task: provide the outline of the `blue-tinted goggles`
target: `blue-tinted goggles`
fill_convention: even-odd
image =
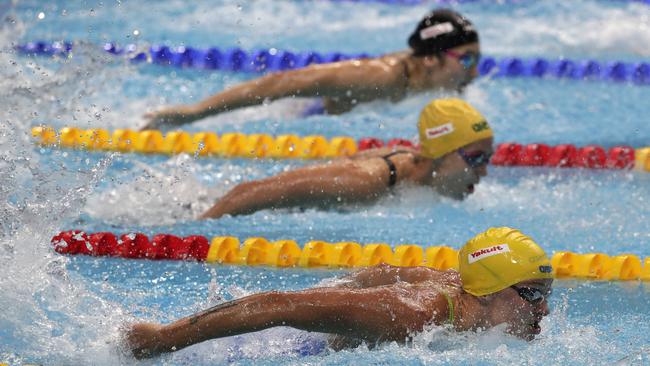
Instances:
[[[454,51],[449,50],[445,52],[446,54],[457,59],[464,69],[470,69],[479,64],[480,58],[480,53],[471,52],[471,51],[463,53],[462,54]]]
[[[492,154],[481,151],[479,151],[468,153],[461,148],[460,147],[457,151],[469,167],[473,168],[477,168],[488,164],[491,158]]]

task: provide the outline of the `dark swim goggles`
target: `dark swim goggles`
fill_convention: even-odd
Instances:
[[[471,52],[471,51],[463,53],[462,54],[448,49],[445,53],[446,54],[457,59],[464,69],[470,69],[478,64],[480,59],[480,53]]]
[[[516,291],[517,291],[518,295],[526,301],[532,304],[539,304],[543,302],[551,293],[550,289],[545,291],[537,288],[525,287],[510,286]]]
[[[463,159],[469,167],[473,168],[477,168],[488,164],[491,158],[492,154],[483,152],[484,151],[479,151],[468,153],[460,147],[457,151],[458,153]]]

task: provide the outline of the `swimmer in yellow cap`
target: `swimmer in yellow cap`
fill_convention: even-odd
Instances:
[[[439,99],[433,101],[422,110],[418,124],[420,139],[420,150],[402,147],[393,149],[388,148],[365,151],[351,157],[299,168],[264,179],[242,183],[232,189],[201,217],[216,218],[226,215],[236,215],[249,214],[260,210],[296,207],[325,207],[337,204],[367,202],[388,194],[395,185],[414,185],[429,186],[439,193],[457,199],[462,199],[473,192],[481,177],[487,175],[487,165],[493,152],[493,132],[484,117],[467,103],[459,99]]]
[[[331,287],[321,287],[292,292],[275,291],[256,294],[218,305],[167,325],[140,323],[132,325],[126,334],[126,343],[132,354],[139,358],[151,357],[164,352],[171,352],[209,339],[233,336],[279,326],[288,326],[303,330],[333,334],[329,346],[334,349],[357,345],[364,341],[371,347],[384,342],[406,343],[419,332],[432,325],[444,326],[457,331],[475,331],[503,325],[506,332],[530,341],[541,331],[540,322],[549,312],[547,300],[551,293],[552,273],[549,259],[541,248],[530,238],[514,228],[492,228],[468,241],[458,253],[459,270],[440,271],[427,267],[398,267],[383,265],[363,269],[346,277]]]
[[[478,34],[471,22],[456,12],[448,9],[438,9],[429,13],[420,21],[408,40],[409,50],[385,55],[379,57],[310,65],[305,68],[269,74],[259,78],[233,86],[195,104],[170,107],[144,115],[148,121],[143,129],[158,129],[169,126],[175,127],[214,115],[287,97],[308,97],[319,98],[316,105],[309,108],[305,115],[322,113],[339,114],[349,111],[357,104],[378,99],[401,100],[410,93],[439,89],[461,90],[478,76],[477,66],[480,58],[480,48]]]

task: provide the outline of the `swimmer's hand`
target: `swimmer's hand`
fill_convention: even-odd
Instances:
[[[196,114],[192,109],[184,106],[179,106],[181,107],[167,108],[157,111],[146,113],[143,117],[147,122],[141,130],[163,130],[175,127],[195,121],[197,119]]]
[[[164,352],[170,351],[164,344],[164,340],[160,331],[161,325],[150,323],[135,323],[125,332],[125,341],[126,345],[136,359],[141,359],[154,357]]]

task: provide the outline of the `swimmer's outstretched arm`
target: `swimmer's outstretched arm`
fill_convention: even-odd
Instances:
[[[313,205],[320,206],[340,202],[360,201],[375,198],[381,193],[386,191],[388,176],[373,176],[357,167],[344,164],[324,164],[300,168],[261,180],[241,183],[217,201],[215,205],[203,214],[200,218],[218,218],[226,214],[233,215],[249,214],[260,210],[292,207],[304,205]]]
[[[413,332],[421,331],[425,325],[434,322],[439,324],[445,320],[446,300],[429,288],[408,285],[399,289],[381,288],[363,289],[317,288],[294,292],[269,292],[253,295],[219,305],[167,325],[143,323],[134,324],[126,334],[128,347],[137,358],[152,357],[161,353],[174,351],[209,339],[225,337],[257,331],[277,326],[288,326],[303,330],[337,334],[372,341],[403,341]]]
[[[392,83],[396,83],[393,70],[380,60],[354,60],[335,63],[309,66],[301,69],[269,74],[253,80],[239,84],[207,98],[195,104],[177,106],[144,115],[150,121],[143,129],[157,128],[164,125],[178,126],[213,115],[244,107],[261,104],[266,100],[274,100],[290,96],[299,97],[315,97],[320,96],[329,97],[372,94],[381,95]]]

